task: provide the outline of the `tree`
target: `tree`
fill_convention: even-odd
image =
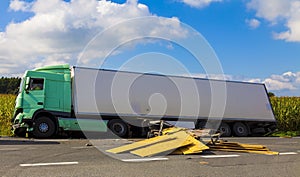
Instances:
[[[16,94],[18,90],[19,84],[20,86],[21,79],[17,77],[18,78],[14,77],[10,78],[6,77],[1,77],[0,80],[0,93],[5,94]]]
[[[276,95],[272,92],[268,92],[268,96],[270,97],[274,97]]]

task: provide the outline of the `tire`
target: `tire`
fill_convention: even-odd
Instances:
[[[241,122],[236,122],[233,126],[233,131],[236,136],[241,137],[245,137],[249,135],[249,130],[248,126]]]
[[[126,137],[128,135],[129,129],[127,124],[123,121],[119,119],[113,119],[108,122],[108,128],[116,135],[120,137]]]
[[[224,137],[228,137],[232,135],[232,132],[230,127],[227,123],[223,122],[222,122],[219,128],[220,133],[221,131],[221,136]]]
[[[15,129],[13,133],[18,137],[26,137],[26,128],[19,128]]]
[[[55,124],[49,117],[44,116],[37,118],[34,122],[33,131],[32,133],[35,138],[48,138],[52,137],[55,133],[56,130],[55,125]]]
[[[206,122],[207,121],[198,121],[196,125],[196,129],[201,129],[205,128]]]

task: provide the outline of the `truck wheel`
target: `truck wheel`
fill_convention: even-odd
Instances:
[[[231,129],[229,125],[227,123],[223,122],[222,122],[219,128],[220,132],[221,132],[221,136],[223,137],[227,137],[231,136],[232,132],[231,134]]]
[[[119,119],[113,119],[108,122],[108,128],[116,135],[120,137],[126,137],[128,133],[128,131],[129,129],[127,124],[123,121]]]
[[[233,126],[233,131],[236,136],[240,137],[244,137],[249,135],[249,130],[247,126],[243,123],[241,122],[236,122]]]
[[[34,121],[33,132],[33,136],[37,138],[48,138],[53,136],[55,132],[55,123],[49,118],[45,116],[43,116],[38,118]]]
[[[14,130],[14,134],[18,137],[26,137],[26,128],[18,128]]]
[[[195,128],[198,129],[204,129],[206,124],[206,121],[198,121],[196,124]]]

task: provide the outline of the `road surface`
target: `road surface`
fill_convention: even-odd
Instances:
[[[0,176],[35,176],[39,177],[44,176],[112,176],[147,176],[151,177],[158,176],[278,176],[282,177],[287,176],[291,177],[300,175],[300,138],[266,138],[262,137],[232,138],[223,138],[229,141],[234,142],[265,145],[273,151],[279,151],[281,155],[275,156],[244,153],[209,151],[201,154],[193,155],[171,155],[160,157],[156,157],[141,159],[132,155],[124,154],[118,157],[112,157],[104,153],[103,150],[123,144],[127,140],[117,139],[94,139],[90,141],[86,139],[50,139],[42,140],[2,137],[0,140]]]

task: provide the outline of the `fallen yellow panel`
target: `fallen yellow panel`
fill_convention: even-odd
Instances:
[[[160,142],[165,141],[172,140],[176,138],[174,135],[167,135],[163,136],[159,136],[144,140],[139,141],[131,144],[126,145],[111,149],[105,151],[112,153],[120,153],[128,151],[139,148],[143,147]]]
[[[185,130],[184,128],[170,127],[172,128],[164,129],[163,134],[166,134],[163,136],[159,136],[144,140],[140,141],[130,144],[126,145],[111,149],[105,151],[112,153],[120,153],[128,151],[139,148],[151,145],[159,142],[171,140],[176,138],[177,135],[173,135],[177,132],[179,132]]]
[[[199,141],[194,138],[193,138],[190,140],[194,142],[193,143],[187,146],[182,147],[177,150],[179,150],[183,153],[181,154],[186,154],[184,155],[191,154],[200,153],[204,150],[206,150],[210,148],[204,144],[203,143]]]
[[[193,143],[192,139],[194,139],[193,137],[188,134],[184,131],[179,131],[179,132],[172,134],[173,135],[176,136],[176,139],[168,141],[166,141],[154,144],[150,146],[135,150],[130,152],[130,153],[143,157],[150,156],[173,150],[178,148],[181,147],[189,145]],[[163,136],[167,136],[167,135],[165,135]],[[170,135],[168,135],[169,136],[172,136]]]
[[[179,142],[183,141],[180,139],[176,139],[174,140],[173,140],[161,143],[155,144],[151,146],[140,149],[139,149],[132,151],[131,152],[131,153],[142,157],[151,156],[155,155],[156,154],[161,154],[161,153],[173,150],[179,147],[185,146],[190,144],[193,142],[185,141],[185,142],[180,144]]]
[[[162,133],[163,135],[175,133],[180,131],[184,131],[187,129],[183,128],[176,127],[173,127],[169,128],[163,129]]]
[[[181,148],[179,148],[175,150],[170,154],[175,155],[182,155],[184,153],[179,149]]]

